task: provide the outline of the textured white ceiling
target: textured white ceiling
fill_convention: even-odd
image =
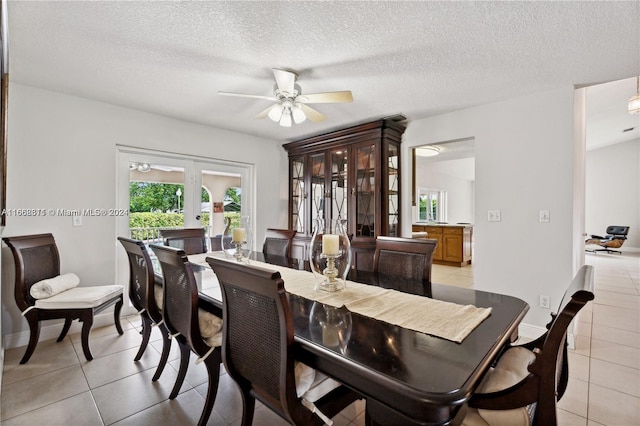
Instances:
[[[622,79],[640,74],[640,2],[247,2],[243,1],[179,2],[139,1],[35,2],[9,1],[10,72],[12,81],[170,116],[179,119],[266,137],[281,142],[368,120],[401,113],[411,120],[569,85],[586,85]],[[268,106],[268,101],[217,96],[217,90],[270,95],[273,88],[272,67],[295,70],[304,93],[341,90],[352,90],[354,103],[314,105],[329,118],[320,124],[307,122],[284,129],[269,120],[253,120],[253,116]]]

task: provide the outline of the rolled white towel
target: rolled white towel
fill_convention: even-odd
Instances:
[[[51,297],[62,292],[78,286],[80,281],[78,276],[73,273],[67,273],[52,278],[43,280],[33,284],[30,290],[31,296],[36,299],[43,299]]]

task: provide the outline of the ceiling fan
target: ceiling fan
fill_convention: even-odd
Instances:
[[[310,94],[303,94],[299,85],[295,83],[298,77],[296,73],[289,71],[274,68],[273,72],[276,82],[273,91],[273,96],[267,96],[225,92],[219,91],[218,95],[242,97],[270,100],[276,103],[257,114],[254,118],[261,119],[267,117],[285,127],[291,127],[292,122],[299,124],[308,119],[314,122],[319,122],[325,119],[325,115],[307,105],[313,103],[344,103],[353,101],[352,93],[348,91],[327,92]]]

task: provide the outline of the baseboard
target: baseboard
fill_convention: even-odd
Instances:
[[[524,323],[520,323],[518,331],[520,336],[528,341],[536,339],[542,335],[547,332],[547,328]],[[575,335],[573,331],[572,323],[569,327],[567,334],[567,344],[570,349],[575,349]]]
[[[39,341],[57,339],[62,329],[64,323],[63,320],[48,320],[41,323],[41,327]],[[28,345],[30,332],[27,328],[27,330],[12,334],[4,335],[4,350]],[[94,316],[94,320],[92,328],[113,325],[114,321],[114,316],[113,311],[108,311]],[[73,321],[70,329],[67,335],[81,332],[82,324],[78,321]],[[123,315],[120,316],[122,322]]]
[[[519,336],[528,340],[533,340],[539,337],[547,331],[546,327],[542,327],[524,323],[520,323],[518,328]]]

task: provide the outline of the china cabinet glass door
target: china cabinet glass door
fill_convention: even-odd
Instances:
[[[397,145],[389,144],[387,152],[387,166],[388,186],[387,190],[388,196],[387,227],[387,235],[395,237],[399,236],[400,229],[399,228],[399,201],[399,191],[400,185],[399,176],[399,148]]]
[[[375,145],[371,144],[363,144],[355,146],[355,158],[356,168],[355,172],[356,180],[356,191],[355,210],[356,222],[355,237],[375,237],[376,201],[376,192],[380,189],[376,187],[376,178],[375,174],[376,166],[376,156]]]
[[[305,191],[305,178],[304,157],[302,156],[291,159],[291,215],[292,229],[303,234],[305,233],[305,219],[306,207],[305,203],[307,197]]]
[[[321,153],[310,155],[311,181],[311,210],[310,227],[313,228],[318,219],[326,219],[325,214],[326,195],[325,188],[326,179],[325,172],[325,161],[326,163],[325,153]],[[316,229],[311,229],[312,234]]]
[[[349,158],[348,153],[348,149],[344,148],[330,152],[331,169],[330,188],[331,188],[330,213],[330,219],[335,220],[341,220],[346,226],[348,218],[348,199],[349,195],[348,180],[348,164]]]

